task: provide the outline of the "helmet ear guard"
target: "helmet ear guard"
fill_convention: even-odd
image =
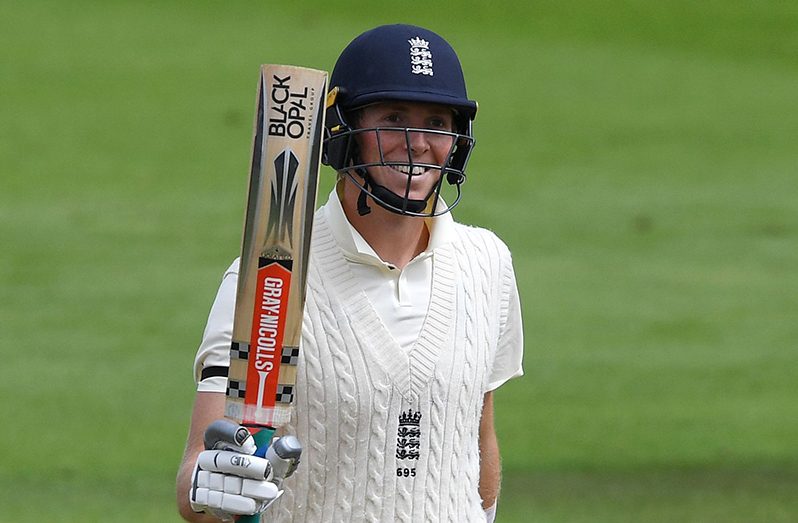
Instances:
[[[322,153],[322,163],[340,172],[347,167],[350,148],[355,145],[351,135],[351,128],[345,118],[338,100],[338,96],[343,93],[340,87],[336,86],[330,90],[327,97],[323,146]]]
[[[446,175],[447,182],[452,185],[458,185],[464,183],[466,178],[465,169],[474,146],[475,141],[472,135],[472,123],[468,119],[465,124],[465,128],[455,140],[449,155],[448,169]]]

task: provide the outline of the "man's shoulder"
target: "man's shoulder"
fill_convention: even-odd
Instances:
[[[501,255],[510,255],[509,249],[502,239],[494,232],[486,228],[454,222],[452,229],[454,233],[454,241],[460,243],[462,246]]]

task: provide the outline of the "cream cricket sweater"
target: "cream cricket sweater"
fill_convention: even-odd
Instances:
[[[515,281],[509,251],[497,237],[486,230],[455,224],[455,240],[434,250],[433,285],[428,314],[417,342],[409,352],[400,349],[357,284],[323,214],[317,212],[309,267],[307,299],[293,421],[284,431],[296,434],[303,445],[302,465],[284,484],[285,494],[264,514],[263,521],[332,522],[354,521],[453,522],[485,521],[478,490],[479,470],[478,431],[483,397],[507,319],[510,296],[515,296]]]

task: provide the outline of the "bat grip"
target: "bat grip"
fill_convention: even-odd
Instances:
[[[253,438],[257,447],[257,449],[254,455],[260,457],[264,457],[269,447],[275,431],[275,429],[269,428],[264,428],[253,434]],[[260,514],[255,514],[253,515],[241,516],[235,521],[238,523],[260,523]]]
[[[257,447],[257,449],[254,455],[260,457],[265,457],[265,455],[273,438],[274,432],[275,434],[275,429],[269,428],[264,428],[253,434],[253,438]]]

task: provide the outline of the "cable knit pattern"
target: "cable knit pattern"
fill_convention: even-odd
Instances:
[[[447,395],[445,378],[438,370],[431,384],[430,393],[430,427],[428,440],[427,483],[424,489],[425,500],[423,521],[437,521],[441,510],[440,505],[441,478],[443,442],[445,435],[445,429],[446,413],[445,408]]]
[[[358,423],[358,394],[352,359],[348,348],[356,343],[354,336],[347,336],[338,329],[331,328],[323,330],[324,348],[332,362],[332,371],[327,378],[335,381],[338,400],[338,477],[341,487],[336,489],[335,505],[332,518],[336,521],[347,521],[352,519],[352,505],[355,488],[354,482],[356,470],[355,460],[357,451],[356,438]],[[320,325],[334,326],[340,322],[336,310],[330,302],[318,307],[319,313],[318,320]],[[332,283],[347,281],[349,275],[344,264],[338,264],[339,271],[325,271],[325,279]],[[324,248],[319,250],[321,257],[333,251],[329,248],[335,245],[327,243]],[[325,267],[325,263],[319,265]]]
[[[397,494],[396,505],[394,512],[393,520],[398,522],[409,523],[412,521],[412,511],[413,505],[412,494],[408,483],[414,480],[414,478],[398,478],[396,482],[396,490]]]
[[[497,278],[493,275],[497,274],[499,256],[476,262],[475,258],[470,260],[472,270],[479,274],[468,280],[474,283],[476,293],[486,299],[491,305],[496,304],[495,297],[497,292],[501,286],[497,284]],[[482,317],[475,317],[476,324],[477,346],[488,346],[497,339],[497,330],[489,328],[498,317],[497,306],[481,307]],[[488,360],[485,356],[491,351],[483,351],[478,355],[475,350],[473,362],[467,355],[465,366],[468,370],[469,362],[474,364],[475,383],[486,383],[487,376]],[[475,238],[475,242],[479,242],[478,249],[484,252],[498,252],[497,246],[494,241],[496,237],[487,231],[472,228],[471,232]],[[466,476],[469,481],[479,481],[479,453],[469,449],[466,458],[470,466],[466,467]],[[481,395],[474,395],[468,399],[473,402],[468,409],[471,416],[479,416],[483,399]],[[468,506],[481,505],[481,500],[477,492],[467,491],[468,500],[463,500]],[[464,245],[461,241],[457,245]]]
[[[457,395],[456,400],[457,411],[455,415],[454,434],[456,441],[464,444],[456,449],[457,455],[450,461],[450,476],[455,478],[466,477],[469,481],[473,480],[461,454],[467,450],[468,430],[474,426],[473,417],[469,416],[468,407],[470,399],[473,393],[474,384],[472,380],[474,366],[472,346],[479,346],[476,315],[479,311],[474,307],[465,307],[464,314],[463,337],[458,337],[464,341],[459,347],[458,356],[462,376],[463,390]],[[461,250],[465,247],[461,242],[457,242],[456,247],[459,252],[457,258],[459,262],[458,273],[462,276],[463,298],[465,302],[469,304],[478,302],[472,280],[474,276],[471,264],[472,260]],[[449,502],[451,506],[463,510],[465,501],[462,490],[449,489]],[[465,514],[458,514],[452,521],[467,521]],[[457,379],[456,375],[452,378]]]
[[[332,235],[322,213],[317,212],[311,253],[302,347],[298,369],[296,411],[292,424],[305,449],[299,471],[285,483],[286,493],[266,514],[263,521],[330,522],[353,521],[386,522],[485,521],[478,493],[479,467],[479,419],[502,314],[506,314],[506,297],[513,282],[507,248],[490,232],[456,224],[455,240],[435,249],[433,256],[433,285],[429,308],[419,339],[410,351],[401,350],[360,288]],[[399,441],[409,428],[417,430],[418,458],[397,454]],[[400,424],[400,416],[411,411],[420,415],[417,425]],[[406,476],[397,473],[397,469],[414,471]]]
[[[348,346],[343,343],[334,343],[342,340],[341,336],[330,336],[335,330],[328,331],[329,349],[332,356],[334,373],[339,397],[339,425],[338,480],[342,485],[337,491],[334,519],[338,521],[347,521],[351,519],[351,501],[354,491],[354,485],[356,449],[356,435],[358,411],[357,404],[357,392],[351,365],[346,352]],[[332,324],[332,311],[328,310],[327,318],[322,317],[322,321],[328,325]]]
[[[380,522],[382,506],[381,502],[382,490],[386,473],[391,473],[393,468],[386,465],[386,461],[393,462],[393,456],[385,453],[387,439],[386,428],[389,424],[388,418],[390,395],[388,381],[373,380],[374,387],[372,400],[371,433],[367,435],[368,439],[368,451],[366,473],[364,520],[370,522]]]

